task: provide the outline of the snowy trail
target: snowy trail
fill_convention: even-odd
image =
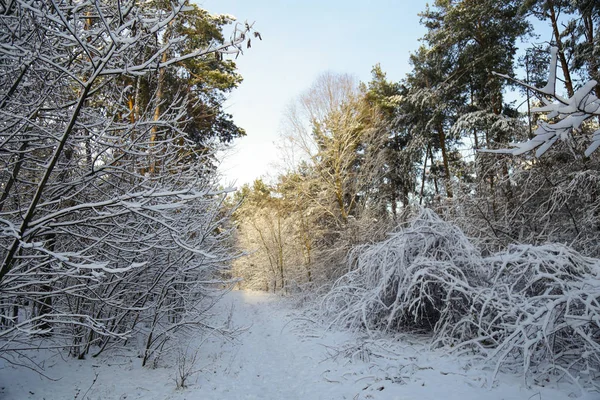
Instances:
[[[274,296],[259,292],[235,291],[228,294],[219,305],[219,314],[226,318],[232,309],[231,319],[232,325],[248,328],[233,341],[212,338],[199,347],[200,359],[197,366],[202,370],[191,378],[187,390],[175,390],[175,367],[141,368],[137,357],[110,357],[100,360],[72,360],[52,359],[47,362],[49,375],[63,379],[57,382],[47,381],[29,371],[8,366],[0,369],[0,400],[25,399],[109,399],[236,400],[257,399],[290,400],[334,399],[461,400],[478,399],[495,400],[524,399],[556,400],[567,398],[570,392],[546,388],[526,388],[518,377],[503,375],[493,390],[488,390],[486,384],[489,372],[462,368],[466,362],[431,351],[418,342],[360,339],[348,332],[332,332],[300,319],[298,313]],[[587,394],[586,399],[595,398]]]
[[[338,398],[339,394],[338,388],[327,382],[321,374],[327,369],[318,364],[326,357],[325,348],[311,341],[304,341],[293,331],[294,325],[276,298],[265,294],[253,292],[233,292],[226,300],[224,305],[232,304],[234,308],[234,321],[239,325],[249,328],[240,338],[241,343],[228,355],[229,359],[221,367],[223,373],[216,378],[216,383],[220,383],[221,378],[225,378],[223,384],[227,384],[228,388],[224,390],[222,385],[214,385],[214,390],[219,395],[214,398],[225,398],[229,394],[232,398],[249,399],[291,399],[320,398],[325,399]]]

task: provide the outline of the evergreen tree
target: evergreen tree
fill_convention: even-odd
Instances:
[[[374,109],[379,120],[372,123],[379,126],[379,135],[384,136],[384,147],[378,150],[383,153],[384,161],[378,174],[377,189],[373,194],[376,203],[381,203],[382,210],[381,215],[386,215],[389,208],[395,221],[400,203],[405,210],[409,207],[409,195],[415,191],[415,180],[416,168],[421,152],[415,142],[410,130],[399,122],[400,115],[404,111],[402,107],[404,100],[405,88],[399,83],[388,81],[379,64],[372,68],[372,76],[371,81],[363,85],[364,99],[370,107]]]

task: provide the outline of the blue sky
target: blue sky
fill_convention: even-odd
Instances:
[[[238,187],[261,176],[269,178],[277,175],[277,162],[280,158],[275,144],[279,139],[280,124],[286,106],[311,85],[320,73],[327,71],[354,74],[361,82],[369,81],[372,67],[379,62],[390,80],[399,81],[410,71],[409,56],[422,43],[418,40],[427,32],[420,22],[418,14],[426,9],[427,1],[379,0],[364,1],[348,0],[306,0],[302,1],[248,0],[197,0],[200,6],[212,13],[235,15],[239,21],[255,22],[255,29],[261,33],[263,41],[253,41],[253,46],[237,59],[238,70],[245,80],[231,95],[226,104],[227,111],[233,115],[235,122],[246,130],[247,136],[235,141],[234,147],[223,160],[220,170],[225,184],[235,183]],[[533,22],[540,39],[535,42],[551,40],[551,33],[545,23]],[[508,96],[518,98],[515,93]]]
[[[360,81],[369,81],[372,66],[379,62],[391,80],[401,80],[409,70],[408,55],[418,47],[425,30],[419,23],[418,13],[426,9],[426,1],[373,0],[369,1],[330,0],[324,1],[222,0],[204,0],[197,3],[212,13],[232,14],[240,21],[255,21],[255,29],[261,33],[263,40],[256,43],[237,60],[238,69],[245,81],[232,94],[227,103],[227,109],[234,117],[234,121],[247,131],[247,137],[237,140],[233,150],[223,161],[221,172],[224,176],[224,182],[249,183],[259,176],[276,176],[277,149],[274,144],[278,139],[280,122],[285,108],[293,99],[310,86],[320,73],[327,71],[354,74]]]

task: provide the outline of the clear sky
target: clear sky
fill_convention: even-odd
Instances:
[[[425,30],[420,24],[418,13],[425,10],[427,1],[379,0],[364,1],[348,0],[286,0],[198,0],[199,5],[210,12],[235,15],[239,21],[255,21],[255,29],[261,33],[263,41],[253,41],[253,46],[237,59],[237,66],[244,80],[227,101],[227,111],[233,115],[236,123],[247,131],[247,137],[237,140],[233,150],[223,161],[221,168],[225,183],[236,182],[237,186],[251,182],[259,176],[277,175],[275,165],[279,157],[275,144],[278,140],[280,123],[285,107],[303,91],[309,87],[320,73],[327,71],[352,74],[362,81],[369,81],[372,66],[379,62],[389,78],[395,81],[402,79],[409,70],[408,55],[418,47]]]

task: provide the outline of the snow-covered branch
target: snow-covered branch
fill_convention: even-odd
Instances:
[[[573,133],[580,132],[582,124],[593,117],[600,117],[600,99],[593,93],[599,82],[591,80],[578,89],[570,98],[566,99],[556,94],[557,48],[553,47],[548,83],[542,88],[536,88],[526,83],[501,74],[497,75],[510,80],[530,90],[537,95],[545,105],[532,109],[533,112],[545,113],[549,121],[556,120],[555,122],[540,121],[534,137],[526,142],[512,144],[514,149],[480,150],[486,152],[505,154],[520,155],[537,149],[535,153],[536,157],[540,157],[558,140],[567,140]],[[591,134],[591,143],[584,153],[588,158],[600,145],[600,129]]]

